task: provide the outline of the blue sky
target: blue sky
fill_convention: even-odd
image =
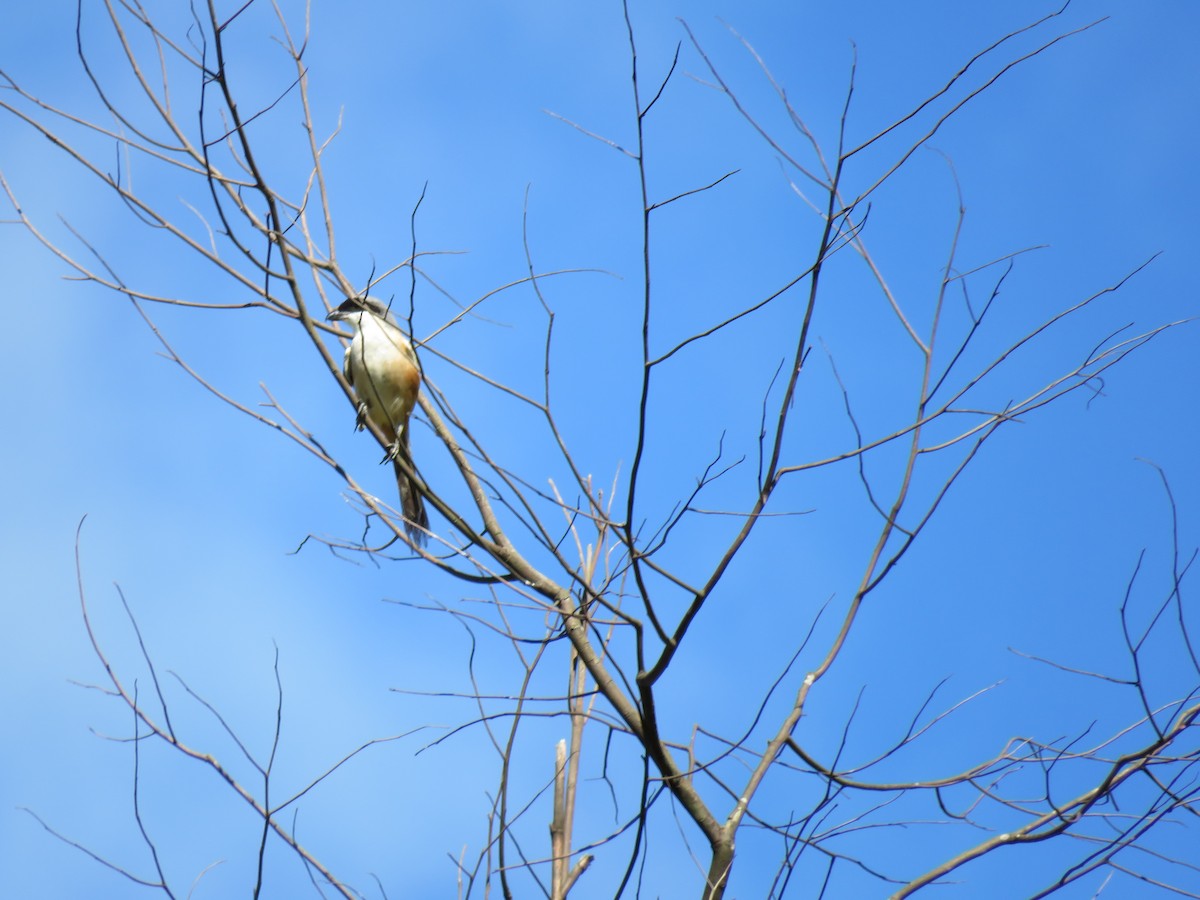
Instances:
[[[104,679],[80,620],[73,552],[80,518],[82,576],[98,635],[120,671],[150,690],[114,584],[125,594],[159,670],[177,672],[260,755],[270,748],[276,648],[285,700],[279,782],[294,790],[366,740],[431,728],[370,749],[304,800],[297,827],[303,841],[370,897],[375,873],[392,896],[452,896],[454,857],[480,851],[494,762],[478,729],[417,754],[433,738],[474,715],[469,704],[417,699],[391,690],[466,691],[470,642],[451,618],[380,601],[456,604],[465,592],[412,563],[348,563],[303,540],[309,534],[355,539],[362,525],[332,474],[275,434],[218,402],[170,362],[125,299],[63,278],[66,268],[15,225],[0,240],[7,328],[0,365],[5,384],[0,659],[6,683],[0,786],[0,851],[12,897],[138,897],[146,894],[45,833],[21,806],[92,849],[147,875],[151,868],[131,813],[132,748],[97,736],[129,734],[129,714],[88,685]],[[410,211],[425,188],[417,229],[423,248],[464,252],[429,259],[430,278],[465,303],[526,274],[522,216],[537,269],[593,269],[543,282],[557,315],[556,398],[582,468],[605,484],[630,466],[639,266],[637,174],[626,157],[547,114],[548,110],[624,146],[633,146],[624,22],[618,4],[315,3],[308,60],[316,122],[340,133],[326,158],[344,264],[362,280],[408,255]],[[925,777],[995,752],[1008,736],[1109,732],[1138,714],[1130,700],[1015,656],[1010,647],[1082,668],[1126,673],[1117,610],[1141,549],[1147,550],[1133,605],[1143,619],[1169,584],[1171,513],[1153,460],[1171,480],[1185,559],[1197,535],[1197,330],[1188,325],[1160,337],[1106,376],[1101,397],[1079,392],[997,435],[871,606],[810,710],[803,737],[830,752],[859,690],[862,759],[946,677],[941,706],[1001,681],[913,765]],[[865,238],[916,321],[925,322],[956,223],[952,162],[968,208],[958,256],[963,269],[1033,245],[1006,283],[988,349],[1159,257],[1124,288],[1016,359],[987,399],[998,403],[1038,385],[1119,327],[1147,328],[1195,315],[1197,7],[1184,3],[1075,2],[1061,30],[1112,17],[1012,72],[966,109],[876,197]],[[756,48],[821,141],[833,143],[853,51],[858,65],[848,139],[857,143],[911,108],[989,41],[1050,11],[1050,3],[736,4],[632,4],[644,83],[657,83],[681,40],[680,69],[647,127],[650,194],[664,198],[740,171],[704,198],[663,211],[654,240],[659,350],[795,276],[817,225],[774,153],[714,90],[677,17],[682,17],[748,106],[797,153],[804,149],[730,25]],[[746,550],[664,689],[678,741],[699,721],[732,734],[825,600],[836,611],[853,589],[875,523],[845,466],[788,484],[780,508],[813,511],[775,523]],[[728,332],[663,372],[642,511],[650,522],[665,516],[717,450],[753,457],[763,395],[795,329],[791,304]],[[381,494],[391,489],[376,450],[298,332],[264,314],[153,308],[155,320],[186,360],[243,403],[262,403],[261,384]],[[5,118],[0,166],[27,214],[55,240],[71,243],[60,213],[141,288],[223,303],[247,299],[235,284],[148,231],[33,131]],[[147,745],[142,800],[173,877],[184,888],[216,859],[194,896],[243,895],[253,866],[254,822],[211,774]],[[862,266],[845,255],[831,271],[814,332],[829,348],[866,427],[886,431],[909,411],[914,360]],[[13,11],[0,37],[0,69],[58,107],[97,112],[74,52],[73,4],[52,0]],[[439,340],[438,349],[529,391],[540,385],[542,320],[528,289],[506,292]],[[529,416],[442,368],[438,383],[493,452],[539,486],[564,475]],[[824,358],[801,387],[793,459],[819,458],[853,439]],[[230,48],[247,110],[288,84],[286,62],[261,18],[247,17]],[[1050,846],[1014,851],[964,871],[970,897],[1025,895],[1057,871]],[[290,194],[303,182],[302,136],[294,108],[255,125],[265,160]],[[693,895],[695,879],[669,813],[663,812],[645,896]],[[172,681],[172,717],[198,747],[246,771],[233,744]],[[670,561],[691,577],[728,536],[727,522],[689,521]],[[1166,638],[1150,673],[1158,701],[1186,695],[1198,678]],[[764,897],[775,851],[748,835],[731,893]],[[183,219],[205,197],[135,166],[133,178]],[[947,847],[918,827],[895,835],[888,861],[944,859]],[[557,722],[527,731],[529,792],[550,772]],[[509,649],[481,641],[476,667],[505,692],[515,671]],[[417,424],[414,451],[430,484],[452,476],[428,429]],[[589,781],[583,836],[603,834],[615,817],[605,789]],[[428,334],[455,311],[443,295],[422,283],[416,322]],[[279,851],[272,897],[296,896],[307,876]],[[804,792],[784,778],[763,790],[763,807],[785,814]],[[743,466],[709,495],[712,507],[739,503],[752,472]],[[615,862],[603,852],[578,895],[605,897]],[[849,183],[860,190],[899,143],[864,154]],[[111,75],[111,45],[91,23],[97,69]],[[535,809],[527,841],[543,840],[545,816]],[[871,473],[886,483],[895,460],[881,455]],[[106,166],[118,165],[111,147],[93,145]],[[401,275],[381,290],[407,296]],[[1093,896],[1100,875],[1069,896]],[[599,776],[597,744],[584,773]]]

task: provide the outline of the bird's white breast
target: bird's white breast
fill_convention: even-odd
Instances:
[[[346,360],[349,375],[359,399],[364,403],[371,418],[383,430],[399,434],[405,424],[415,402],[419,375],[412,359],[412,348],[400,331],[368,313],[358,315],[356,333],[347,351]]]

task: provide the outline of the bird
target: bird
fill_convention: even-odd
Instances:
[[[358,402],[358,429],[362,429],[367,419],[393,440],[384,459],[393,461],[406,530],[410,539],[419,544],[424,544],[429,522],[423,498],[415,480],[401,465],[402,458],[414,472],[410,447],[409,422],[420,388],[421,376],[413,347],[385,304],[375,297],[357,296],[346,300],[328,314],[327,320],[345,322],[353,328],[353,336],[344,356],[343,373],[353,389]]]

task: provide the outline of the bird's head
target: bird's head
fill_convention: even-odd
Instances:
[[[361,315],[367,313],[375,316],[385,321],[390,321],[391,317],[388,306],[377,298],[369,296],[357,296],[346,300],[328,314],[327,321],[347,321],[356,326],[360,323]]]

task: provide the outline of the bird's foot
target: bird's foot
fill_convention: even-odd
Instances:
[[[384,464],[396,460],[400,454],[400,445],[399,440],[391,443],[387,446],[385,454],[380,464]]]
[[[355,428],[360,431],[364,429],[365,427],[367,412],[367,405],[363,402],[358,402],[356,409],[356,423]]]

